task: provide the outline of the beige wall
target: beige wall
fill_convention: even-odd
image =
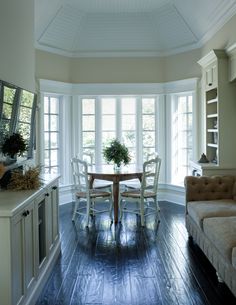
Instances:
[[[75,83],[154,83],[185,79],[200,76],[201,72],[200,67],[197,63],[201,56],[201,52],[199,49],[192,51],[162,58],[88,58],[74,58],[70,59],[59,55],[55,55],[42,51],[36,50],[36,78],[48,79],[52,80]]]
[[[35,59],[34,36],[34,1],[28,0],[21,0],[19,1],[11,0],[1,1],[0,18],[0,35],[1,39],[0,48],[0,79],[4,80],[29,90],[31,91],[35,91]]]
[[[36,50],[36,79],[41,78],[74,83],[142,83],[165,82],[184,79],[201,76],[201,70],[197,62],[200,58],[208,53],[212,49],[223,49],[231,45],[236,42],[236,37],[235,33],[236,25],[236,14],[229,22],[225,24],[223,28],[215,34],[213,38],[208,41],[202,48],[170,56],[159,58],[70,58],[51,54],[47,52]]]
[[[70,74],[71,74],[70,67],[70,63],[71,59],[67,57],[49,53],[40,50],[36,50],[35,62],[36,72],[36,79],[46,79],[58,81],[68,82],[72,82]]]
[[[144,83],[161,82],[163,79],[163,60],[159,58],[92,58],[81,58],[79,59],[72,59],[71,74],[72,81],[75,83]]]
[[[201,49],[191,51],[182,53],[176,55],[168,56],[164,58],[164,76],[163,81],[166,82],[191,78],[196,77],[200,77],[201,75],[201,69],[197,62],[201,57]]]

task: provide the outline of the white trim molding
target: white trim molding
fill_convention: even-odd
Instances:
[[[199,78],[192,78],[170,82],[156,83],[118,83],[112,84],[106,83],[78,84],[66,83],[62,82],[43,79],[39,80],[40,87],[40,91],[46,93],[53,93],[69,95],[133,95],[157,94],[176,93],[189,91],[196,90],[197,85]]]

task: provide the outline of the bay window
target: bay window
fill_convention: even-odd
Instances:
[[[47,172],[60,172],[64,184],[69,183],[71,175],[70,170],[70,158],[76,155],[82,156],[86,151],[93,154],[93,162],[99,165],[106,163],[103,157],[103,149],[115,137],[127,146],[131,155],[131,163],[140,165],[147,159],[148,155],[155,152],[159,153],[162,160],[160,181],[164,184],[179,186],[183,186],[184,177],[191,173],[189,161],[194,158],[193,151],[196,134],[194,125],[195,107],[194,99],[195,97],[193,90],[180,93],[123,95],[113,94],[102,95],[96,94],[79,94],[56,96],[44,94],[44,164]],[[63,111],[60,110],[60,98],[62,99]]]

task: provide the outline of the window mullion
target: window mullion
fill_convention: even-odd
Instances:
[[[95,100],[95,164],[96,164],[100,165],[102,162],[102,123],[102,118],[101,103],[101,99],[100,97],[96,97]]]
[[[122,116],[121,101],[121,97],[116,97],[116,138],[120,140],[121,142],[122,138]]]
[[[137,164],[142,164],[143,156],[143,139],[142,134],[143,130],[142,117],[142,98],[140,97],[136,97],[136,160]]]

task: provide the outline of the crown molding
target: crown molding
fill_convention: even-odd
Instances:
[[[220,58],[226,58],[227,56],[227,54],[225,50],[221,50],[215,49],[211,51],[203,57],[198,61],[198,64],[202,66],[203,68],[212,63],[217,59]]]

